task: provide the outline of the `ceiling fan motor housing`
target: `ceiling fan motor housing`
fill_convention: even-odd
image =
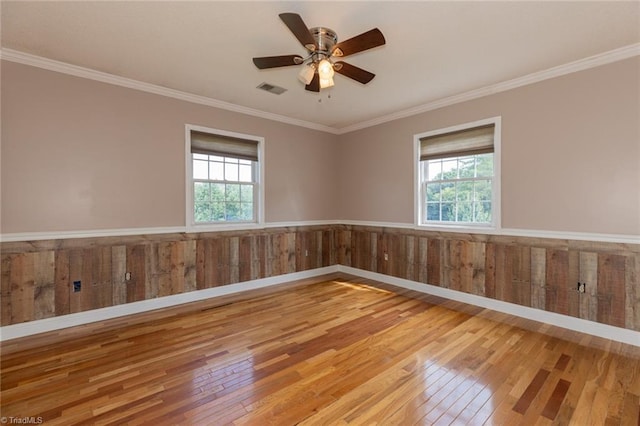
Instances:
[[[309,30],[313,37],[316,42],[317,48],[314,53],[318,54],[318,56],[323,56],[318,59],[325,59],[331,56],[332,51],[338,40],[336,32],[328,28],[322,27],[316,27]]]

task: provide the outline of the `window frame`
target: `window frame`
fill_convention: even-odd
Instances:
[[[498,231],[501,227],[501,116],[489,118],[438,129],[414,135],[414,225],[421,229],[431,229],[440,231],[469,232]],[[474,128],[488,125],[494,125],[493,154],[494,171],[492,179],[492,219],[490,223],[481,223],[422,221],[424,213],[423,187],[420,155],[421,139]]]
[[[187,232],[196,232],[217,231],[225,229],[247,229],[264,227],[264,137],[189,124],[185,124],[185,194],[186,212],[185,221]],[[251,221],[226,221],[201,223],[195,221],[194,208],[194,183],[201,180],[193,178],[193,159],[191,149],[191,131],[195,131],[239,139],[243,139],[257,142],[258,159],[254,165],[257,182],[252,183],[255,187],[254,219]]]

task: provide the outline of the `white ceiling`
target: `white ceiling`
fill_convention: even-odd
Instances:
[[[2,0],[2,49],[9,49],[96,70],[338,130],[351,127],[447,98],[636,44],[640,42],[640,2],[603,1],[555,2],[549,1],[527,2],[391,1],[311,2],[236,1],[164,2],[133,1],[123,2],[53,1],[39,2]],[[377,77],[366,86],[336,74],[334,87],[322,90],[320,94],[306,91],[297,78],[298,66],[258,71],[251,61],[251,57],[290,54],[305,55],[305,50],[278,17],[281,12],[298,12],[309,27],[322,26],[335,30],[342,41],[377,26],[386,37],[386,45],[343,58],[347,62],[375,73]],[[255,88],[263,82],[285,87],[288,91],[278,96]]]

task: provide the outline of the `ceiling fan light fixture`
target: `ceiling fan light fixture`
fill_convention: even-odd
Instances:
[[[300,71],[298,75],[298,79],[306,85],[308,85],[312,80],[315,73],[315,69],[310,65],[305,65]]]
[[[330,77],[326,79],[324,78],[320,78],[320,88],[322,89],[334,86],[334,81],[332,77]]]
[[[326,80],[332,79],[334,75],[334,71],[333,66],[330,61],[327,60],[327,59],[323,59],[319,62],[318,67],[318,73],[321,80],[323,79]]]

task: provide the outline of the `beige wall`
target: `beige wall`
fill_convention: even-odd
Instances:
[[[266,137],[266,222],[341,220],[413,223],[413,134],[502,115],[502,227],[548,231],[640,235],[640,58],[637,57],[338,136],[3,61],[2,66],[2,209],[2,233],[59,231],[184,226],[184,123]]]
[[[640,57],[630,59],[548,80],[516,89],[383,124],[340,136],[339,152],[341,192],[340,197],[341,218],[347,220],[413,223],[413,136],[427,131],[502,115],[502,227],[531,230],[640,235]]]
[[[335,202],[336,174],[333,158],[337,142],[333,135],[236,113],[4,61],[2,65],[2,195],[2,233],[37,232],[180,226],[185,225],[185,185],[184,136],[186,123],[265,137],[265,217],[267,222],[322,220],[335,219]]]

